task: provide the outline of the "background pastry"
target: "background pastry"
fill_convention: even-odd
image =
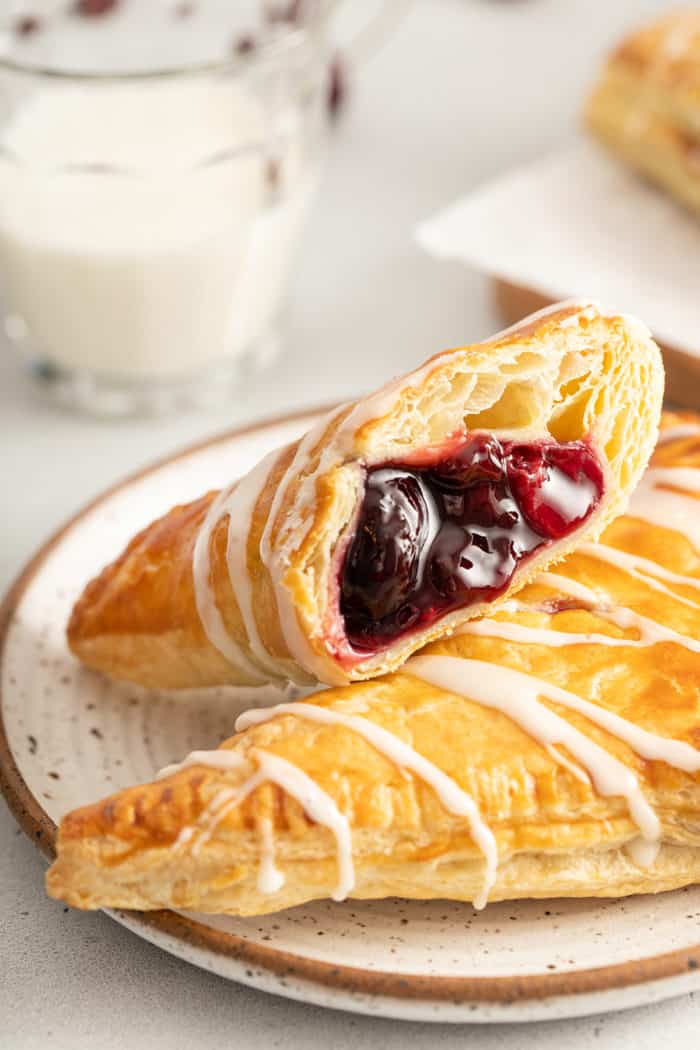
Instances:
[[[586,120],[591,132],[627,163],[670,192],[686,206],[700,214],[700,10],[687,9],[669,14],[627,37],[611,55],[586,108]]]
[[[67,633],[72,650],[88,665],[116,677],[156,686],[181,687],[286,679],[340,684],[395,669],[418,647],[505,598],[542,567],[598,533],[623,508],[646,463],[655,439],[663,385],[659,353],[644,326],[628,317],[604,314],[592,304],[560,304],[481,344],[436,355],[427,364],[362,401],[336,409],[297,444],[270,454],[254,471],[228,489],[172,511],[135,538],[122,556],[87,587],[75,608]]]
[[[548,896],[612,896],[671,889],[700,879],[700,418],[667,416],[656,455],[626,515],[610,525],[601,541],[574,553],[554,573],[544,572],[492,618],[465,623],[453,637],[435,642],[391,677],[319,693],[309,701],[248,713],[238,734],[214,752],[197,753],[153,784],[136,787],[69,815],[60,828],[57,860],[47,876],[49,893],[79,907],[185,908],[256,915],[320,897],[445,897],[475,901]]]

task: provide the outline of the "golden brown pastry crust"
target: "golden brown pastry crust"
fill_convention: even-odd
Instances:
[[[157,687],[192,687],[227,683],[250,684],[272,677],[337,684],[372,677],[400,666],[410,653],[463,621],[491,609],[489,602],[462,609],[370,656],[354,658],[344,637],[338,609],[337,582],[338,560],[347,541],[362,490],[362,466],[408,458],[446,444],[464,430],[484,429],[530,441],[550,436],[562,441],[590,438],[606,471],[606,491],[600,505],[586,522],[563,541],[542,548],[517,570],[505,598],[550,561],[561,558],[583,539],[593,538],[622,509],[653,448],[662,396],[663,376],[658,351],[644,327],[628,317],[603,314],[593,305],[560,304],[483,343],[438,354],[422,368],[367,399],[340,410],[306,440],[306,455],[298,453],[299,443],[283,451],[268,472],[248,520],[233,521],[245,546],[246,576],[251,613],[247,624],[226,563],[230,521],[223,517],[213,529],[209,546],[211,584],[226,631],[252,668],[222,654],[209,640],[198,614],[192,564],[194,545],[214,494],[172,511],[135,538],[121,557],[88,586],[75,607],[67,632],[71,649],[85,664],[115,677]],[[258,634],[264,664],[251,651],[251,632]],[[267,536],[269,553],[261,557]]]
[[[585,117],[590,130],[610,149],[632,167],[672,193],[679,201],[696,213],[700,212],[700,12],[695,8],[668,14],[628,37],[611,55],[587,104]]]
[[[274,783],[266,782],[226,813],[202,848],[195,851],[192,838],[176,846],[183,830],[199,826],[222,789],[239,787],[264,751],[283,757],[307,773],[335,802],[351,823],[357,881],[353,897],[383,896],[473,898],[483,878],[484,860],[465,819],[448,811],[426,781],[394,763],[364,737],[343,725],[320,725],[290,713],[235,735],[223,745],[247,760],[244,769],[224,771],[196,764],[155,783],[135,787],[68,815],[60,827],[57,860],[47,876],[48,893],[78,907],[189,908],[203,911],[256,914],[331,895],[337,880],[337,853],[331,831],[311,820],[298,802]],[[527,896],[611,896],[668,889],[700,880],[700,774],[640,757],[623,740],[553,701],[541,701],[633,770],[662,824],[662,847],[653,865],[644,868],[625,849],[638,832],[623,797],[601,795],[502,712],[428,684],[412,675],[404,672],[315,695],[313,704],[366,718],[412,746],[472,795],[498,842],[499,870],[490,900]],[[614,647],[595,642],[562,646],[463,633],[434,643],[424,652],[479,660],[529,674],[567,690],[654,733],[700,747],[700,653],[674,641]],[[605,617],[605,608],[625,607],[694,640],[700,638],[700,594],[689,584],[672,583],[669,594],[582,550],[557,567],[557,573],[600,594],[600,607],[592,608],[545,576],[521,591],[517,607],[496,613],[497,621],[541,630],[637,639],[635,627],[621,627]],[[631,514],[614,521],[603,537],[604,544],[652,560],[669,571],[700,581],[700,554],[682,534],[652,525]],[[692,423],[699,431],[661,444],[652,465],[700,467],[700,417],[668,414],[661,435]],[[276,861],[287,881],[271,896],[258,890],[262,821],[272,822]]]

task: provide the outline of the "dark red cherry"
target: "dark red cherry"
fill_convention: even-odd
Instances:
[[[430,474],[437,484],[444,487],[461,489],[477,481],[484,480],[497,480],[503,477],[505,468],[503,448],[497,438],[491,435],[478,434],[471,437],[457,454],[435,465],[431,470]]]
[[[434,516],[430,494],[425,492],[421,480],[413,473],[394,468],[373,470],[369,473],[357,531],[346,559],[343,576],[343,594],[346,605],[353,608],[361,620],[381,621],[388,615],[393,616],[400,631],[409,628],[419,614],[412,608],[406,608],[406,603],[420,582],[420,557],[430,540],[431,520]]]
[[[430,623],[456,609],[500,594],[508,585],[518,563],[546,544],[567,534],[591,513],[603,493],[603,474],[594,453],[584,442],[561,444],[552,441],[527,444],[501,442],[491,434],[473,434],[458,451],[427,468],[387,464],[369,469],[355,534],[349,546],[340,576],[341,608],[347,638],[357,651],[378,651],[397,638]]]
[[[512,446],[508,458],[508,477],[514,495],[530,525],[543,534],[555,539],[561,538],[587,516],[597,495],[602,489],[602,473],[593,452],[585,445],[577,443],[572,445]]]

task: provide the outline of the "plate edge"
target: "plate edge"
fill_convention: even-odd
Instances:
[[[362,995],[431,1001],[502,1003],[521,1002],[587,994],[667,979],[700,969],[700,945],[651,957],[582,970],[501,977],[434,977],[378,971],[332,964],[261,946],[166,909],[152,912],[124,911],[134,925],[159,932],[194,948],[258,966],[278,976],[286,976]],[[232,439],[324,413],[330,406],[322,406],[308,410],[292,412],[229,430],[180,449],[126,476],[93,499],[55,531],[23,568],[0,603],[0,672],[10,626],[18,603],[52,551],[72,528],[102,503],[131,484],[187,456]],[[30,790],[15,761],[5,729],[0,678],[0,790],[20,827],[50,861],[54,858],[57,827]]]

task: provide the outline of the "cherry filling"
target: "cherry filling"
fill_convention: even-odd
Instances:
[[[457,453],[425,468],[391,463],[369,469],[355,534],[349,546],[340,575],[341,607],[347,639],[356,650],[377,651],[403,635],[428,625],[453,610],[498,596],[508,585],[517,565],[540,547],[567,535],[585,520],[599,503],[603,489],[603,473],[593,450],[584,442],[562,444],[552,441],[525,444],[501,441],[491,434],[472,434]]]

